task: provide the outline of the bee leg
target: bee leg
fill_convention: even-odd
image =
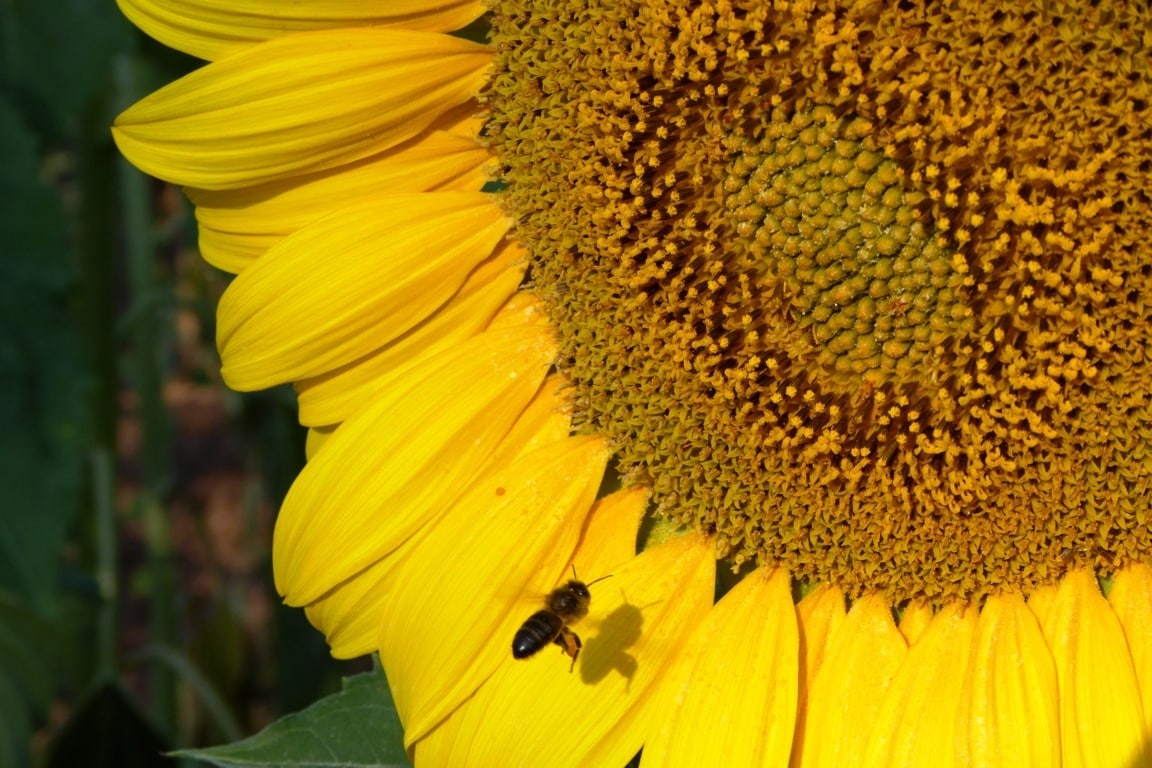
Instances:
[[[570,674],[573,670],[577,659],[582,648],[582,643],[578,635],[574,632],[566,627],[564,627],[554,641],[561,649],[565,653],[571,657]]]

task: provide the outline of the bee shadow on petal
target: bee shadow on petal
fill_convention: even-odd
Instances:
[[[643,616],[639,607],[625,603],[612,611],[599,624],[599,632],[584,642],[584,649],[579,666],[582,681],[586,684],[596,684],[614,670],[626,679],[629,687],[638,667],[637,659],[626,651],[639,641],[642,630]]]

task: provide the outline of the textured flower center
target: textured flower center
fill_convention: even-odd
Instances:
[[[792,348],[793,360],[804,361],[828,385],[848,395],[862,387],[892,382],[916,387],[933,368],[935,357],[956,334],[975,329],[973,313],[964,300],[965,272],[962,261],[953,266],[955,251],[923,224],[919,208],[928,196],[904,187],[899,165],[868,146],[868,127],[859,120],[845,125],[825,106],[793,115],[775,109],[763,137],[746,140],[724,173],[725,208],[732,218],[730,230],[736,234],[727,249],[748,261],[758,278],[758,303],[774,303],[777,316],[790,315],[790,326],[810,333],[797,339],[802,348]]]
[[[710,3],[618,2],[599,7],[541,2],[496,2],[493,39],[499,58],[486,97],[492,115],[485,132],[499,155],[518,234],[533,254],[532,287],[548,303],[562,346],[561,367],[575,382],[578,428],[611,436],[627,480],[651,484],[659,513],[715,536],[721,556],[783,564],[802,580],[835,580],[855,595],[878,587],[893,599],[978,597],[1002,588],[1030,589],[1084,563],[1106,570],[1150,552],[1152,380],[1148,307],[1152,257],[1148,231],[1152,152],[1149,16],[1139,5],[1005,11],[986,3]]]

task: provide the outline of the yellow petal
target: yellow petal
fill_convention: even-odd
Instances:
[[[723,765],[730,768],[786,765],[791,751],[797,703],[799,644],[796,610],[792,600],[789,576],[784,570],[761,568],[747,576],[721,599],[685,647],[675,672],[670,673],[654,694],[658,699],[654,735],[645,743],[641,766],[682,766],[686,768],[715,763],[717,756],[724,756]]]
[[[385,600],[396,578],[403,578],[403,572],[397,574],[397,567],[409,556],[421,537],[417,535],[407,540],[381,560],[348,579],[305,607],[310,622],[325,634],[334,657],[349,658],[376,651],[378,646],[380,618]],[[545,381],[492,454],[489,466],[503,466],[515,458],[524,456],[529,448],[554,444],[567,437],[570,418],[564,413],[567,381],[556,375]],[[636,514],[617,506],[612,507],[625,522]],[[599,506],[599,502],[592,507],[594,516]]]
[[[907,653],[906,643],[894,623],[887,602],[879,595],[867,595],[854,603],[845,619],[831,636],[822,662],[809,691],[805,728],[800,732],[793,753],[804,768],[830,766],[841,767],[859,762],[885,693]]]
[[[510,298],[488,325],[488,330],[495,330],[522,325],[535,325],[540,324],[550,327],[550,320],[541,300],[529,291],[521,290]]]
[[[505,468],[486,473],[429,531],[406,558],[403,570],[386,599],[379,634],[379,651],[408,742],[414,741],[449,714],[485,680],[508,655],[512,638],[524,619],[539,606],[538,599],[562,581],[609,456],[600,438],[581,437],[550,444]]]
[[[636,554],[636,537],[650,493],[648,488],[638,486],[613,493],[597,500],[593,506],[585,529],[582,533],[574,563],[575,568],[582,578],[595,579],[612,573],[617,566],[631,560]]]
[[[569,410],[570,382],[562,376],[550,375],[544,381],[526,408],[521,413],[492,454],[490,462],[493,466],[503,466],[535,450],[568,437],[571,418]]]
[[[1059,768],[1060,760],[1059,704],[1055,665],[1036,619],[1019,596],[1006,594],[989,597],[980,615],[969,668],[968,705],[959,727],[961,732],[959,749],[967,748],[971,765],[993,768]]]
[[[402,29],[446,32],[462,28],[484,12],[484,4],[475,0],[390,0],[386,4],[373,0],[325,0],[321,2],[287,3],[282,0],[117,0],[123,14],[147,34],[167,46],[203,59],[213,60],[237,51],[252,44],[290,33],[308,30],[355,26],[393,27]]]
[[[380,152],[420,133],[441,115],[466,102],[481,84],[491,54],[486,47],[446,35],[371,28],[296,33],[251,47],[195,71],[138,102],[118,117],[112,133],[122,153],[142,171],[173,183],[207,189],[237,188],[339,166]]]
[[[339,659],[351,659],[376,651],[380,619],[383,602],[393,581],[394,572],[401,558],[393,556],[381,559],[326,593],[326,594],[303,608],[310,622],[325,635],[332,656]]]
[[[196,207],[201,255],[206,261],[226,271],[238,274],[266,251],[289,235],[331,212],[385,192],[391,194],[443,190],[479,191],[480,187],[472,174],[490,158],[490,154],[473,140],[440,130],[424,133],[390,150],[350,164],[308,175],[277,180],[257,186],[231,190],[204,190],[189,188],[185,190]],[[470,186],[466,188],[453,184],[462,179]]]
[[[1058,589],[1053,585],[1045,585],[1036,589],[1028,598],[1027,603],[1030,610],[1036,617],[1041,626],[1049,619],[1054,609]]]
[[[929,764],[937,768],[950,768],[958,763],[955,745],[956,727],[967,666],[978,617],[977,609],[954,605],[946,607],[935,616],[910,650],[887,690],[870,734],[862,763],[867,768],[918,768]]]
[[[1100,593],[1094,575],[1086,570],[1077,570],[1064,578],[1046,615],[1041,620],[1041,629],[1055,660],[1060,696],[1060,720],[1062,739],[1062,760],[1064,768],[1094,768],[1100,766],[1123,766],[1129,768],[1148,764],[1141,757],[1143,738],[1143,712],[1134,669],[1120,622]]]
[[[1145,733],[1152,739],[1152,570],[1146,564],[1136,563],[1122,569],[1116,573],[1108,599],[1122,626],[1134,666],[1137,682],[1140,690],[1145,722]]]
[[[530,326],[485,334],[428,361],[362,411],[342,424],[296,479],[283,504],[274,532],[273,559],[277,588],[290,604],[305,605],[389,553],[445,508],[467,485],[467,481],[485,464],[538,389],[555,350],[538,328]]]
[[[406,367],[462,342],[482,331],[520,284],[526,268],[522,250],[509,244],[474,270],[454,296],[428,317],[399,337],[372,353],[318,376],[298,380],[294,386],[299,396],[299,421],[307,427],[343,421],[370,400],[396,376],[402,375]]]
[[[565,377],[558,375],[551,375],[546,379],[532,405],[539,409],[537,413],[538,420],[532,423],[532,433],[526,436],[514,458],[518,458],[545,446],[564,439],[570,434],[571,420],[570,396],[571,392],[571,382]],[[526,421],[523,415],[510,434],[519,429],[521,423]]]
[[[391,569],[379,568],[393,559],[389,556],[379,564],[351,580],[358,584],[342,585],[305,609],[318,629],[327,633],[334,657],[346,657],[377,651],[380,618],[395,579],[387,580],[377,575],[391,575]],[[604,497],[594,502],[579,541],[597,541],[597,548],[583,548],[575,565],[578,573],[608,574],[613,568],[635,556],[636,533],[649,492],[644,488],[633,488]],[[553,378],[545,384],[516,424],[516,430],[525,424],[537,427],[538,433],[528,444],[547,446],[562,439],[562,435],[552,442],[544,436],[554,431],[554,419],[539,417],[552,399],[561,380]],[[542,565],[533,572],[533,578],[538,578],[552,568]],[[536,610],[535,605],[518,612],[515,626],[523,619],[523,614]],[[524,441],[509,433],[508,441],[519,443]],[[507,604],[510,590],[502,590],[501,595]],[[537,587],[537,591],[551,588],[555,578],[544,587]],[[340,604],[332,604],[335,594],[339,594]],[[401,558],[407,555],[402,547],[397,552]],[[567,576],[568,566],[561,571]]]
[[[233,281],[219,301],[217,339],[223,363],[222,374],[231,388],[248,391],[321,374],[369,354],[403,334],[435,311],[459,289],[471,271],[490,254],[507,229],[508,220],[486,194],[444,192],[381,197],[339,211],[312,224],[286,239]]]
[[[801,682],[805,688],[811,683],[822,663],[830,638],[838,629],[846,617],[845,603],[842,591],[834,585],[820,584],[796,606],[799,629],[800,651],[803,663]]]
[[[554,768],[624,765],[638,750],[651,727],[652,709],[645,706],[653,683],[666,673],[670,659],[711,606],[715,570],[714,547],[707,538],[691,534],[647,550],[613,570],[613,578],[593,587],[590,616],[573,627],[583,639],[584,647],[574,673],[569,674],[569,659],[553,648],[525,660],[512,660],[510,653],[476,695],[415,746],[416,764],[422,767],[447,766],[454,768],[545,765]],[[595,549],[599,542],[589,539],[584,545]]]
[[[306,460],[310,461],[334,433],[338,425],[326,425],[322,427],[309,428],[306,438],[305,451]]]
[[[796,612],[799,635],[799,654],[800,660],[798,688],[798,706],[795,742],[799,743],[806,726],[809,693],[816,674],[822,664],[829,640],[846,618],[845,601],[842,591],[837,587],[827,584],[820,584],[797,604]],[[793,750],[794,760],[797,765],[799,750]]]
[[[909,646],[912,646],[927,627],[933,618],[933,612],[930,606],[920,601],[912,601],[906,607],[901,616],[899,628]]]
[[[580,542],[595,541],[596,547],[582,547],[573,565],[581,578],[598,578],[635,556],[635,538],[649,493],[645,488],[634,488],[614,493],[596,501],[592,506],[580,536]],[[345,657],[337,653],[337,644],[350,641],[354,633],[369,633],[353,638],[361,642],[358,647],[376,651],[380,617],[384,598],[391,583],[381,578],[377,581],[366,581],[372,588],[356,588],[341,596],[346,603],[335,609],[355,614],[339,616],[339,622],[323,627],[319,615],[314,623],[321,631],[338,633],[336,637],[328,636],[335,657]],[[557,430],[557,419],[545,417],[548,401],[557,398],[556,388],[563,380],[550,376],[505,441],[525,445],[518,456],[525,456],[529,446],[546,446],[563,439],[567,431],[551,440],[547,438]],[[370,608],[367,602],[359,605],[351,603],[351,599],[362,591],[373,601]],[[537,432],[526,442],[512,433],[525,428]],[[355,576],[354,581],[367,577],[372,579],[373,573]],[[310,619],[318,603],[307,607]],[[528,606],[521,613],[531,613],[536,606]],[[323,603],[331,597],[330,593],[317,602]],[[403,558],[404,546],[395,554]],[[569,573],[570,566],[561,569],[565,575]],[[368,611],[362,616],[357,614],[361,610]],[[566,425],[569,419],[563,418],[561,422]],[[346,589],[343,584],[336,592]],[[543,572],[548,569],[541,567],[538,571]]]

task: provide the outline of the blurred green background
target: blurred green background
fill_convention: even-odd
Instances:
[[[340,676],[360,668],[337,664],[299,610],[282,608],[270,582],[269,549],[274,512],[303,461],[303,438],[290,389],[240,396],[222,387],[214,342],[214,307],[229,279],[198,259],[193,212],[178,188],[144,177],[118,157],[108,129],[115,115],[135,100],[201,64],[150,41],[124,20],[112,0],[0,0],[0,602],[0,766],[173,766],[160,752],[236,740],[338,688]]]

